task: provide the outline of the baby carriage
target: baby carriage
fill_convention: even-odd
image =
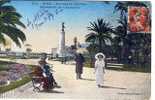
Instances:
[[[51,72],[50,76],[46,76],[45,75],[45,74],[39,66],[37,67],[35,67],[34,71],[31,75],[33,87],[33,91],[38,92],[42,90],[42,88],[45,88],[45,86],[47,90],[52,89],[56,87],[59,87],[56,82],[53,76],[53,72],[55,71],[51,70]],[[50,80],[49,78],[50,77]]]
[[[43,85],[42,77],[33,76],[32,79],[33,91],[37,92],[41,91],[41,89]]]

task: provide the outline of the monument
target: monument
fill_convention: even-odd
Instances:
[[[59,57],[64,57],[65,55],[65,32],[64,27],[65,29],[64,23],[63,21],[62,26],[62,27],[59,37],[59,42],[58,46],[57,53]]]

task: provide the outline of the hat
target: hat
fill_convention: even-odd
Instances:
[[[105,59],[105,55],[102,53],[98,53],[95,55],[95,59],[98,59],[98,56],[103,56],[103,59]]]
[[[40,64],[44,64],[48,63],[44,60],[41,60],[37,62]]]

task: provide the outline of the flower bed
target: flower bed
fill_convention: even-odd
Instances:
[[[19,80],[23,79],[21,78],[29,74],[30,73],[30,69],[28,68],[29,67],[23,64],[10,64],[9,66],[8,64],[9,70],[7,71],[0,71],[0,86],[5,85],[18,80]]]

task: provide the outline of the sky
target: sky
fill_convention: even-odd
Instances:
[[[79,42],[81,43],[85,43],[85,35],[91,32],[86,28],[90,25],[90,22],[94,21],[98,18],[104,18],[108,23],[109,21],[113,27],[117,26],[117,19],[119,18],[119,14],[118,13],[114,13],[114,7],[116,3],[117,2],[112,2],[108,4],[102,2],[88,1],[59,1],[33,1],[19,0],[21,1],[16,0],[12,0],[11,3],[22,16],[21,21],[28,27],[25,29],[21,29],[25,34],[27,38],[27,39],[24,44],[29,44],[33,45],[31,47],[34,52],[51,52],[52,47],[53,48],[57,48],[58,46],[59,39],[59,35],[61,31],[61,23],[64,22],[65,24],[65,31],[66,45],[69,45],[68,46],[73,44],[73,37],[77,37]],[[12,44],[11,46],[13,51],[24,51],[26,47],[19,48]],[[31,26],[33,25],[34,27]]]

